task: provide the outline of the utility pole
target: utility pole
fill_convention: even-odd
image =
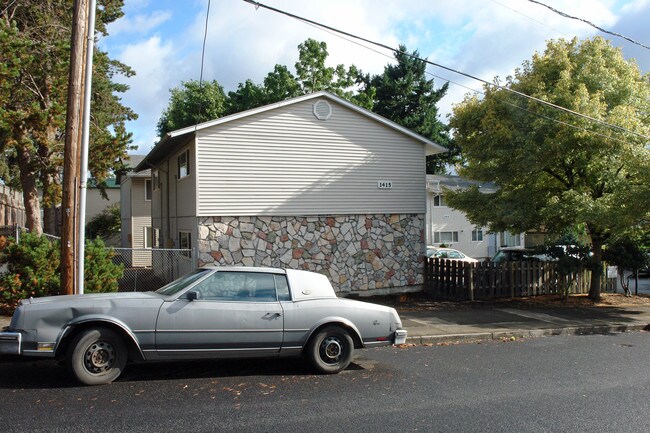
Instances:
[[[76,192],[79,179],[80,161],[80,146],[82,135],[82,124],[84,73],[85,59],[84,55],[88,29],[87,26],[88,0],[74,0],[73,21],[67,103],[64,158],[62,209],[61,254],[61,287],[64,294],[74,294],[75,270],[75,236],[77,220]]]

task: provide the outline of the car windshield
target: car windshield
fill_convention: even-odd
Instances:
[[[187,274],[155,291],[156,293],[164,295],[173,295],[179,292],[195,282],[207,274],[211,270],[207,269],[198,269],[188,274]]]

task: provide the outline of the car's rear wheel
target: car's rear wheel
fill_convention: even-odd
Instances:
[[[311,338],[307,347],[307,355],[311,363],[319,372],[328,374],[337,373],[347,368],[352,359],[354,348],[354,344],[352,338],[346,330],[338,326],[328,326],[319,331]]]
[[[69,369],[80,382],[87,385],[97,385],[111,382],[120,376],[127,362],[127,350],[122,338],[115,332],[106,328],[92,328],[84,331],[77,335],[69,346],[67,360]]]

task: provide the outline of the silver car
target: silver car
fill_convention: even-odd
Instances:
[[[153,292],[144,292],[59,296],[23,300],[13,315],[10,326],[0,333],[0,353],[63,359],[80,383],[91,385],[109,383],[119,376],[128,361],[294,356],[305,355],[320,373],[336,373],[346,368],[351,361],[354,349],[404,343],[407,335],[395,310],[389,307],[337,297],[327,277],[313,272],[267,268],[214,267],[199,269]]]

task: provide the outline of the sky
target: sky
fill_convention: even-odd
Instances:
[[[421,56],[431,61],[491,82],[496,77],[505,78],[536,52],[543,52],[548,40],[577,37],[581,39],[601,35],[622,49],[625,57],[635,59],[644,73],[650,72],[650,50],[617,37],[603,33],[583,22],[563,17],[545,7],[527,0],[260,0],[265,4],[392,47],[404,44],[409,51],[418,50]],[[124,16],[108,26],[108,35],[99,40],[98,47],[133,68],[137,74],[130,78],[115,78],[131,87],[122,97],[123,103],[136,111],[140,117],[128,125],[137,154],[146,154],[157,143],[156,124],[169,101],[170,89],[180,86],[183,81],[198,80],[201,75],[201,56],[209,0],[125,0]],[[394,59],[390,51],[346,39],[291,18],[238,0],[210,0],[202,80],[216,80],[228,91],[236,90],[238,84],[250,79],[259,84],[277,63],[292,68],[298,58],[298,45],[309,38],[327,42],[329,66],[354,64],[365,73],[378,74]],[[588,21],[604,29],[621,34],[650,47],[650,0],[539,0],[545,4],[565,13]],[[461,101],[466,94],[481,90],[481,83],[430,65],[427,71],[437,87],[450,80],[449,90],[439,105],[441,120],[446,123],[453,106]]]

